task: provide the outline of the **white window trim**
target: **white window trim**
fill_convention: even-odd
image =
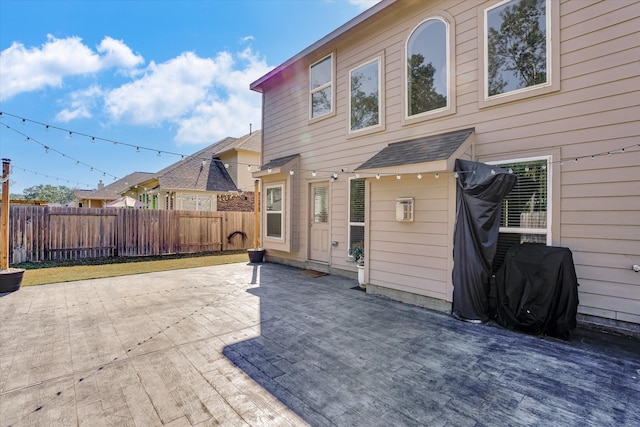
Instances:
[[[405,41],[404,70],[404,117],[405,121],[417,121],[423,119],[442,116],[442,113],[449,113],[452,108],[452,77],[450,60],[452,47],[451,40],[451,26],[446,18],[439,16],[430,16],[422,21],[414,27]],[[446,78],[447,94],[447,105],[441,108],[412,115],[408,115],[409,107],[408,76],[408,72],[406,64],[408,57],[408,44],[411,37],[419,27],[431,20],[440,20],[445,24],[446,30],[446,60],[447,74]]]
[[[347,93],[348,103],[348,109],[347,113],[348,117],[347,124],[348,132],[349,136],[353,136],[371,133],[384,129],[384,87],[383,83],[384,79],[383,59],[383,55],[379,55],[365,62],[363,62],[352,68],[348,71],[347,80],[348,89]],[[371,126],[355,130],[351,130],[351,76],[352,72],[360,68],[375,62],[376,60],[378,64],[378,124]]]
[[[552,192],[553,184],[552,156],[546,155],[548,156],[540,156],[511,159],[506,159],[497,161],[485,162],[486,164],[500,166],[505,164],[531,162],[535,161],[546,160],[547,180],[547,195],[546,228],[544,229],[537,228],[503,227],[499,227],[499,232],[504,233],[535,234],[546,234],[546,245],[552,245],[552,228],[553,196]]]
[[[264,232],[264,239],[269,241],[278,242],[284,242],[286,237],[285,220],[285,203],[286,199],[285,186],[283,183],[274,183],[265,185],[264,190],[264,201],[263,199],[265,213],[264,218],[264,222],[263,226]],[[281,211],[266,211],[268,188],[281,188]],[[270,236],[268,235],[267,222],[268,224],[267,218],[270,213],[280,213],[281,217],[281,237]]]
[[[478,22],[483,24],[478,26],[479,38],[482,42],[479,47],[481,53],[478,57],[482,58],[481,72],[478,79],[479,87],[479,98],[478,103],[480,108],[506,103],[553,92],[560,90],[560,16],[560,10],[559,1],[551,0],[546,0],[546,22],[547,76],[547,82],[491,96],[488,95],[488,49],[487,12],[513,0],[501,0],[484,9],[480,9],[478,13]]]
[[[311,64],[308,71],[309,85],[308,83],[309,93],[309,98],[308,105],[309,109],[308,118],[310,122],[315,121],[334,115],[335,109],[335,57],[333,53],[325,56]],[[327,58],[331,58],[331,76],[329,82],[315,88],[311,89],[311,71],[314,66],[327,59]],[[313,111],[312,106],[312,95],[317,92],[321,91],[331,86],[331,107],[329,111],[320,115],[313,117],[312,115]]]

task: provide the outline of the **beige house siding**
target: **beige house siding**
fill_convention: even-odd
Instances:
[[[298,252],[276,254],[279,258],[306,262],[309,171],[323,171],[326,180],[332,170],[340,174],[331,185],[331,240],[338,244],[331,248],[330,267],[356,271],[347,259],[347,230],[348,180],[354,169],[390,143],[470,127],[475,127],[475,159],[486,162],[551,155],[552,195],[552,244],[572,249],[579,282],[580,314],[640,324],[640,277],[630,266],[640,263],[640,149],[640,55],[640,2],[631,0],[609,1],[562,1],[559,5],[559,72],[551,79],[560,79],[559,90],[548,94],[533,90],[523,99],[505,97],[504,103],[485,107],[482,101],[481,12],[497,1],[396,2],[365,24],[337,38],[277,76],[264,83],[263,161],[300,153],[299,194],[292,220],[299,231]],[[450,301],[451,289],[451,238],[455,210],[453,185],[448,199],[438,199],[424,207],[443,188],[433,187],[433,177],[419,181],[406,175],[399,181],[389,178],[378,181],[369,177],[369,280],[372,284]],[[451,40],[455,45],[454,109],[451,114],[416,122],[404,120],[404,50],[408,35],[422,20],[435,15],[453,18]],[[370,134],[352,137],[348,131],[348,70],[377,56],[383,57],[384,83],[384,130]],[[335,75],[335,115],[310,122],[308,118],[308,65],[333,52]],[[409,191],[414,191],[418,209],[415,216],[430,218],[410,224],[397,224],[390,219],[389,203]],[[420,248],[424,256],[405,254],[405,250]],[[452,180],[451,174],[440,177],[439,186]],[[404,225],[417,229],[415,233],[404,233]],[[429,210],[439,205],[438,215]]]
[[[371,283],[393,289],[443,300],[451,302],[452,286],[449,258],[452,252],[453,234],[453,221],[455,217],[455,204],[450,204],[451,200],[455,200],[455,181],[451,175],[437,179],[432,174],[418,180],[411,176],[398,180],[394,177],[385,177],[371,186],[370,202],[369,257],[369,278]],[[414,222],[396,222],[396,199],[410,197],[414,199]]]

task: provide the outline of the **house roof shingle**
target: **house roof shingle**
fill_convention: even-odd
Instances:
[[[81,197],[87,199],[99,199],[110,200],[119,198],[122,194],[131,187],[150,179],[155,174],[146,172],[134,172],[112,183],[94,191],[88,194],[82,194]]]
[[[355,169],[360,170],[398,166],[410,164],[431,162],[441,160],[447,160],[467,139],[474,132],[474,128],[466,129],[399,142],[390,144],[361,165]]]
[[[261,133],[259,130],[239,138],[227,137],[163,169],[153,176],[158,179],[161,189],[186,189],[208,191],[237,191],[236,185],[227,171],[223,162],[218,159],[222,154],[237,150],[254,151],[259,152],[261,147]]]

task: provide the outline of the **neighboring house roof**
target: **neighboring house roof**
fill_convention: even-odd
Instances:
[[[341,26],[294,56],[254,82],[250,84],[250,89],[258,92],[262,92],[262,84],[271,78],[301,59],[325,45],[328,44],[353,28],[361,24],[368,19],[382,10],[399,0],[382,0],[367,10]]]
[[[233,151],[241,150],[259,152],[261,148],[261,132],[258,130],[239,138],[228,137],[213,144],[161,170],[152,177],[158,179],[161,188],[174,190],[181,189],[208,191],[237,191],[238,189],[219,157],[224,154]]]
[[[236,150],[240,150],[256,152],[261,152],[261,132],[262,131],[258,130],[239,138],[225,151]]]
[[[465,143],[474,132],[474,128],[469,128],[456,131],[429,136],[390,144],[364,163],[355,169],[360,170],[382,168],[443,160],[447,160]]]
[[[141,183],[149,179],[153,176],[153,173],[143,172],[134,172],[112,183],[85,195],[79,196],[79,198],[88,199],[93,199],[110,200],[119,198],[122,193],[126,192],[129,188]]]
[[[95,191],[97,190],[95,189],[77,189],[73,192],[75,197],[79,199],[83,199],[88,198],[86,197]]]

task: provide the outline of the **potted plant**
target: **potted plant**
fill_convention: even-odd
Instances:
[[[358,245],[355,245],[350,248],[349,253],[351,259],[356,265],[358,269],[358,282],[361,288],[365,288],[364,265],[364,251],[362,246]]]
[[[259,232],[260,228],[259,211],[259,195],[260,181],[255,179],[254,183],[255,187],[254,192],[254,247],[247,250],[250,262],[251,263],[262,263],[266,252],[264,248],[260,247],[260,239]]]

